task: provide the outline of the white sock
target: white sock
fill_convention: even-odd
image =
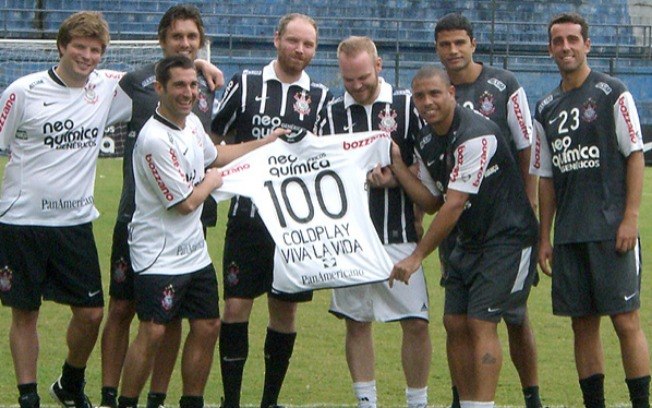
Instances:
[[[427,387],[421,388],[410,388],[406,388],[406,392],[407,408],[427,408]]]
[[[466,400],[462,401],[461,399],[460,403],[460,407],[463,408],[494,408],[494,401],[487,402],[471,401]]]
[[[358,408],[376,408],[377,395],[376,392],[376,384],[375,380],[367,382],[361,382],[353,383],[353,388],[356,398],[358,402]]]

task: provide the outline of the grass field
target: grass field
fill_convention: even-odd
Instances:
[[[289,407],[352,407],[354,400],[344,354],[344,324],[327,312],[330,296],[329,291],[318,291],[313,302],[300,306],[297,343],[280,401]],[[569,319],[551,316],[550,280],[544,276],[539,286],[533,290],[530,299],[530,318],[535,330],[538,344],[540,385],[544,404],[548,406],[582,406],[572,352],[572,339]],[[401,407],[404,403],[404,382],[399,355],[401,337],[398,324],[376,324],[374,330],[377,364],[377,384],[380,407]],[[431,255],[424,265],[429,284],[431,307],[431,332],[433,351],[429,388],[430,405],[446,406],[450,399],[448,372],[445,357],[445,339],[442,323],[443,290],[438,286],[439,274],[435,256]],[[45,390],[58,375],[65,356],[65,330],[69,317],[69,309],[47,302],[41,313],[39,326],[41,346],[39,362],[40,392],[43,404],[53,404]],[[121,159],[101,159],[98,166],[96,189],[96,204],[102,215],[94,224],[106,286],[111,237],[121,185]],[[262,298],[256,302],[250,325],[250,354],[245,370],[242,401],[246,406],[258,406],[262,388],[263,366],[262,350],[266,323],[266,301]],[[602,340],[605,348],[606,370],[605,389],[609,406],[629,406],[618,344],[609,320],[604,320]],[[11,314],[8,308],[0,308],[0,406],[16,405],[17,393],[7,337]],[[504,362],[496,398],[497,406],[523,406],[518,378],[508,356],[507,343],[503,340]],[[646,186],[640,220],[644,254],[650,254],[650,238],[652,234],[652,169],[646,169]],[[218,227],[209,230],[208,243],[216,268],[220,271],[226,207],[221,205]],[[87,370],[87,392],[95,404],[99,403],[100,378],[100,347],[96,347]],[[642,319],[648,338],[652,337],[650,306],[652,302],[651,281],[646,275],[643,280]],[[206,404],[217,405],[221,394],[221,383],[218,364],[216,359],[206,392]],[[180,394],[180,374],[175,370],[168,399],[169,405],[176,405]],[[506,340],[506,334],[501,324],[501,338]],[[644,275],[649,274],[650,268],[645,264]],[[4,168],[5,158],[0,158],[0,165]]]

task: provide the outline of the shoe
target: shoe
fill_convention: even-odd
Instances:
[[[30,392],[30,393],[20,396],[18,400],[20,408],[39,408],[40,406],[40,398],[36,392]]]
[[[77,394],[64,390],[61,385],[61,376],[60,378],[51,385],[49,391],[51,396],[64,408],[93,408],[93,407],[89,399],[84,393],[83,389]]]

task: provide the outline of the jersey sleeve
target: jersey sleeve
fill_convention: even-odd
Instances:
[[[107,125],[111,125],[122,122],[127,122],[131,119],[132,113],[132,101],[130,96],[125,92],[120,84],[125,76],[123,73],[115,71],[103,70],[102,72],[108,80],[116,81],[113,98],[107,119]]]
[[[216,114],[211,124],[211,129],[216,135],[223,136],[227,134],[236,120],[239,110],[242,105],[243,89],[242,91],[244,77],[240,74],[235,74],[228,84],[220,101],[217,108]]]
[[[192,183],[188,181],[186,175],[179,165],[178,157],[183,156],[174,145],[163,138],[155,137],[142,138],[142,132],[141,135],[142,145],[139,151],[140,155],[134,155],[134,159],[139,161],[144,170],[146,181],[155,192],[159,200],[164,207],[168,209],[187,198],[192,192],[193,188]]]
[[[217,159],[218,153],[216,147],[213,142],[209,135],[203,130],[203,137],[204,139],[203,143],[204,149],[204,167],[208,167]]]
[[[477,194],[490,161],[497,149],[497,140],[495,135],[486,135],[471,139],[461,144],[455,149],[453,154],[455,165],[451,171],[448,188],[454,190],[471,194]]]
[[[507,104],[507,122],[514,142],[517,150],[522,150],[531,146],[531,138],[533,126],[526,94],[523,88],[519,87],[509,98]]]
[[[544,128],[535,118],[533,125],[533,142],[534,146],[531,150],[530,167],[530,174],[548,178],[552,177],[552,162],[551,155]]]
[[[617,141],[619,149],[624,156],[628,157],[632,152],[642,150],[643,146],[641,128],[637,109],[632,96],[630,92],[625,91],[618,99],[614,107],[614,118]]]
[[[441,196],[442,192],[437,188],[434,180],[430,174],[420,154],[415,150],[415,159],[418,165],[418,171],[417,175],[422,184],[435,196]]]
[[[0,112],[0,150],[8,150],[21,124],[24,112],[25,94],[23,89],[15,84],[11,84],[0,96],[0,105],[2,109]]]

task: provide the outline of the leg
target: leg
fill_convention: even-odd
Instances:
[[[537,360],[537,350],[533,331],[526,311],[525,317],[522,323],[518,324],[506,322],[506,325],[508,333],[510,357],[518,373],[527,408],[534,407],[538,408],[542,406],[541,400],[539,394]]]
[[[150,389],[150,393],[166,394],[176,361],[181,342],[182,326],[182,319],[175,319],[166,325],[166,335],[162,341],[160,351],[156,356],[153,368]]]
[[[593,407],[599,408],[605,406],[604,392],[604,360],[603,349],[600,337],[600,316],[591,315],[593,316],[572,317],[572,324],[574,335],[574,348],[576,364],[577,369],[585,406],[588,408]]]
[[[248,321],[253,305],[254,300],[250,299],[230,297],[226,299],[219,339],[219,344],[220,366],[223,384],[224,398],[222,408],[239,407],[242,380],[244,367],[248,354]]]
[[[407,386],[410,388],[422,388],[426,387],[429,373],[432,350],[428,328],[428,322],[421,319],[410,319],[401,321],[401,324],[403,336],[401,349],[403,370],[405,374]]]
[[[261,403],[261,408],[266,408],[276,405],[285,376],[289,366],[289,361],[293,351],[296,336],[295,319],[297,308],[297,303],[281,300],[268,296],[269,324],[265,344],[265,375],[263,395]]]
[[[371,322],[357,322],[346,318],[346,340],[345,345],[347,362],[353,383],[364,382],[369,382],[375,380],[374,369],[374,365],[375,361],[372,334],[372,327]]]
[[[102,387],[108,387],[117,388],[119,383],[122,367],[129,344],[129,331],[131,323],[135,314],[135,307],[134,302],[126,300],[118,299],[112,297],[109,302],[108,317],[102,332],[101,345],[102,379]]]
[[[10,345],[17,383],[18,385],[32,383],[36,383],[37,363],[39,348],[39,342],[37,332],[37,323],[39,311],[30,311],[12,308],[12,320],[9,335]]]
[[[619,339],[624,370],[627,378],[637,378],[650,375],[649,355],[648,346],[645,335],[641,328],[638,310],[630,312],[623,313],[611,316],[612,322]]]
[[[85,367],[89,357],[93,349],[97,339],[103,315],[103,307],[71,307],[73,315],[68,326],[67,335],[68,354],[66,360],[71,366],[79,368]]]
[[[159,324],[152,322],[141,321],[138,330],[136,337],[128,349],[123,368],[122,382],[120,395],[129,398],[138,398],[153,367],[154,359],[157,354],[166,331],[165,325]]]
[[[220,325],[220,319],[198,319],[190,321],[190,330],[184,345],[182,360],[182,369],[183,391],[183,396],[203,396],[205,387],[212,364],[215,344],[219,335]]]
[[[474,318],[468,318],[467,322],[472,344],[473,367],[474,387],[471,400],[485,402],[494,401],[496,389],[502,363],[502,351],[497,332],[497,323],[481,320]]]
[[[475,386],[473,382],[473,364],[471,359],[472,347],[470,335],[467,323],[467,316],[458,314],[445,314],[443,320],[447,335],[446,340],[446,346],[447,358],[452,381],[457,390],[461,399],[470,400],[472,391]]]

